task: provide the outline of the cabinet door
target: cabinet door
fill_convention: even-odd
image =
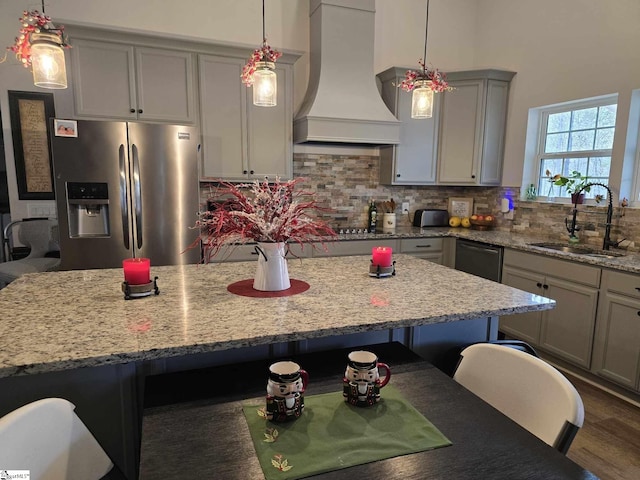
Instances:
[[[313,257],[351,256],[349,255],[367,255],[371,256],[373,247],[381,246],[390,247],[395,251],[397,251],[397,241],[394,239],[389,239],[387,240],[359,240],[335,241],[326,243],[327,250],[320,247],[313,252]],[[369,267],[365,263],[363,267],[365,269]]]
[[[400,249],[401,253],[406,253],[413,256],[431,261],[435,263],[442,264],[444,263],[443,245],[443,238],[415,238],[411,239],[400,239]]]
[[[292,175],[292,127],[293,123],[292,112],[292,68],[288,65],[276,64],[277,86],[277,105],[273,107],[261,107],[253,105],[252,98],[253,93],[252,88],[245,88],[246,94],[246,103],[248,110],[248,147],[247,152],[248,158],[249,178],[262,179],[266,176],[273,180],[277,175],[282,179],[290,179]]]
[[[620,384],[636,389],[640,389],[640,301],[629,297],[607,292],[603,297],[600,305],[595,336],[592,368],[593,372]]]
[[[590,367],[594,327],[598,295],[598,290],[594,288],[577,284],[552,277],[547,277],[545,283],[549,288],[544,290],[542,295],[556,300],[556,308],[544,312],[539,346],[548,351],[577,365],[588,368]]]
[[[480,183],[483,185],[500,185],[502,180],[502,170],[506,124],[509,83],[507,82],[495,80],[488,80],[484,124],[484,136],[482,144],[482,153],[480,171]]]
[[[240,59],[199,55],[200,100],[201,110],[202,154],[201,177],[246,180],[246,141],[246,87],[239,81],[244,61]]]
[[[415,185],[434,184],[436,180],[436,173],[440,103],[441,95],[434,95],[433,117],[428,119],[411,119],[411,112],[412,94],[405,92],[394,86],[397,98],[395,115],[402,123],[400,130],[400,144],[380,149],[381,163],[381,182],[396,185]]]
[[[482,136],[484,117],[484,102],[486,81],[480,80],[467,80],[451,83],[455,90],[451,92],[444,92],[442,100],[440,142],[438,165],[438,181],[442,183],[459,184],[479,184],[479,161],[482,149]]]
[[[499,329],[502,331],[519,339],[535,345],[539,345],[542,312],[529,312],[506,316],[501,316],[499,322]],[[532,293],[546,296],[542,289],[544,282],[544,277],[534,273],[505,266],[502,273],[502,283],[509,286]]]
[[[74,104],[75,116],[80,117],[105,118],[131,120],[137,119],[135,89],[134,48],[126,45],[98,42],[76,39],[71,42],[74,46],[70,50],[72,67]]]
[[[195,109],[192,56],[190,53],[148,48],[136,48],[137,99],[138,97],[137,111],[140,120],[162,121],[185,124],[193,124],[196,118]]]

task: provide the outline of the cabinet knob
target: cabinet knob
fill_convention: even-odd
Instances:
[[[247,170],[243,170],[243,174],[245,174],[245,175],[249,172]]]
[[[543,287],[543,289],[547,290],[549,287],[547,284],[544,284]]]
[[[251,174],[253,175],[254,174],[254,170],[251,170],[250,173]]]
[[[401,177],[401,175],[402,174],[398,173],[396,175],[397,178]]]
[[[471,175],[471,178],[474,179],[477,177],[475,175]]]
[[[138,109],[138,113],[141,114],[143,113],[143,110],[142,109]]]
[[[542,283],[541,282],[537,282],[536,285],[539,289],[540,288],[542,287]]]
[[[133,108],[131,108],[130,111],[130,113],[135,113],[136,110]]]

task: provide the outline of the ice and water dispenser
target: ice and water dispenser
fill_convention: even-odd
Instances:
[[[108,237],[110,233],[109,222],[109,204],[108,187],[107,183],[89,183],[67,182],[67,202],[69,225],[69,238],[94,237]]]

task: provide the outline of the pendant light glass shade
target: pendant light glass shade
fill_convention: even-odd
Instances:
[[[253,86],[253,104],[257,106],[263,106],[265,107],[276,106],[277,102],[277,76],[274,70],[276,65],[272,62],[256,62],[256,70],[253,77],[254,81]]]
[[[417,81],[414,90],[413,88],[412,103],[411,118],[416,119],[432,118],[434,91],[428,86],[430,81]]]
[[[31,58],[34,82],[35,86],[51,89],[63,89],[67,88],[67,82],[65,58],[61,40],[59,35],[52,33],[41,32],[31,34]]]

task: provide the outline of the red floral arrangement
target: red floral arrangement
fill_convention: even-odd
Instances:
[[[63,47],[68,48],[69,46],[64,39],[63,32],[65,26],[55,27],[51,21],[51,17],[39,12],[38,10],[28,11],[25,10],[22,16],[19,20],[21,24],[19,32],[19,36],[15,38],[15,42],[13,46],[7,48],[15,53],[17,59],[28,69],[31,65],[31,35],[34,33],[50,33],[57,34],[61,39]]]
[[[223,187],[210,199],[216,201],[217,206],[214,210],[199,213],[199,219],[193,228],[199,228],[204,236],[204,258],[208,260],[217,254],[223,246],[234,243],[261,242],[295,242],[300,244],[311,241],[323,242],[336,236],[335,231],[324,222],[308,215],[309,210],[322,211],[330,211],[319,206],[310,192],[294,189],[297,184],[303,182],[304,178],[297,178],[283,183],[277,177],[274,183],[269,183],[266,178],[263,182],[256,181],[251,184],[233,184],[225,182],[219,183]],[[191,247],[199,246],[199,239],[194,242]]]
[[[436,69],[428,69],[422,59],[418,61],[418,62],[422,69],[421,71],[411,70],[406,71],[405,78],[398,86],[407,92],[411,92],[415,88],[417,83],[424,81],[430,82],[426,86],[435,92],[439,93],[453,90],[446,80],[446,74]]]
[[[266,39],[264,39],[262,47],[254,51],[243,68],[241,75],[242,83],[246,84],[248,88],[253,85],[254,81],[253,77],[256,70],[256,64],[262,61],[266,61],[275,63],[282,55],[282,53],[273,49],[266,43]]]

